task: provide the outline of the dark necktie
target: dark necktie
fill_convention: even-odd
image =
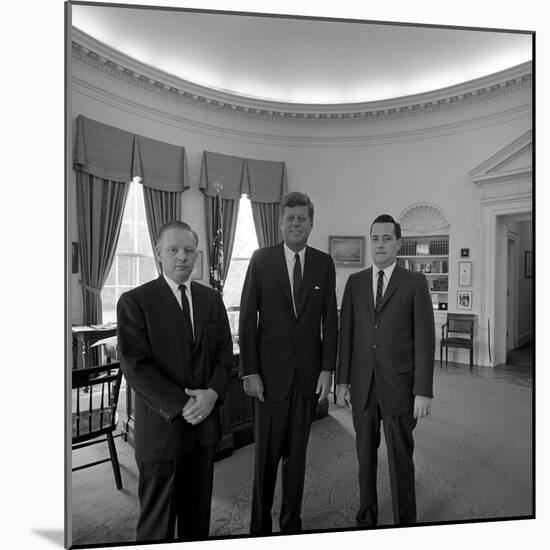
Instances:
[[[379,309],[382,301],[383,293],[383,279],[384,271],[380,270],[378,273],[377,289],[376,296],[376,301],[375,310],[377,313]]]
[[[300,256],[297,252],[295,255],[295,261],[293,275],[293,288],[294,302],[296,313],[298,312],[300,300],[300,295],[302,283],[302,273]]]
[[[179,285],[178,287],[181,293],[182,303],[182,308],[186,324],[188,325],[191,335],[194,341],[194,337],[193,326],[191,320],[190,309],[189,302],[187,296],[187,289],[185,285]]]

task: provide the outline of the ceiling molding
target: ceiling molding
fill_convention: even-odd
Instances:
[[[209,124],[203,117],[189,116],[189,110],[167,110],[165,102],[141,102],[132,100],[125,94],[115,93],[91,82],[89,78],[72,75],[72,91],[105,104],[163,124],[207,135],[249,143],[310,148],[327,147],[352,147],[414,141],[455,134],[470,130],[508,122],[525,118],[531,111],[530,105],[523,105],[505,111],[439,125],[406,130],[394,128],[388,131],[371,133],[362,130],[356,134],[334,135],[319,135],[312,131],[316,128],[312,126],[309,134],[289,132],[275,134],[269,130],[268,123],[245,129],[231,123],[231,118],[227,117],[228,125],[221,125],[219,118],[216,124]],[[295,127],[285,126],[289,130]]]
[[[73,27],[72,34],[72,60],[78,61],[132,85],[181,103],[228,115],[254,120],[305,125],[311,124],[340,125],[416,117],[427,114],[436,113],[476,103],[489,101],[506,94],[517,92],[532,86],[532,63],[528,62],[491,75],[454,86],[419,94],[375,102],[340,104],[301,104],[276,102],[245,97],[194,84],[142,63],[111,48]]]

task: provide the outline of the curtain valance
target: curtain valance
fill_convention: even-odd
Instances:
[[[246,164],[248,180],[248,190],[242,190],[247,193],[251,201],[265,203],[278,203],[287,192],[286,170],[284,162],[258,160],[252,159],[247,159]]]
[[[221,186],[219,192],[221,199],[230,199],[235,200],[240,198],[242,194],[243,180],[245,172],[245,159],[238,157],[205,151],[203,153],[199,186],[206,196],[215,196],[217,192],[217,183]]]
[[[76,136],[74,158],[74,169],[79,172],[84,172],[107,180],[128,182],[138,176],[144,186],[163,191],[183,191],[189,187],[185,151],[184,147],[173,145],[135,134],[93,120],[80,115],[76,121]]]
[[[200,188],[206,196],[215,196],[217,192],[217,184],[221,184],[220,195],[221,199],[239,199],[245,192],[253,201],[269,203],[279,202],[286,193],[287,187],[285,163],[277,161],[268,161],[242,158],[208,151],[204,151],[201,170],[200,183]]]

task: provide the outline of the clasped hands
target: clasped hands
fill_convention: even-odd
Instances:
[[[218,394],[212,388],[204,389],[198,389],[192,390],[185,387],[185,392],[190,398],[185,405],[181,413],[184,419],[189,423],[193,425],[197,425],[210,415],[218,398]]]
[[[252,374],[243,379],[243,389],[246,394],[252,397],[256,397],[259,401],[264,402],[264,389],[263,382],[259,374]],[[315,394],[319,394],[319,401],[320,401],[327,397],[331,387],[332,379],[332,373],[329,371],[320,371]]]
[[[413,413],[413,418],[418,419],[427,416],[431,413],[431,403],[432,399],[424,396],[416,395],[414,400]],[[350,393],[350,388],[349,384],[336,384],[336,401],[344,405],[349,408],[351,408]]]

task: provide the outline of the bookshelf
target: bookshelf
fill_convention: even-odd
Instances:
[[[397,261],[398,265],[412,271],[424,273],[427,279],[434,310],[446,310],[448,306],[449,252],[449,235],[432,235],[423,237],[402,237],[402,242]]]

